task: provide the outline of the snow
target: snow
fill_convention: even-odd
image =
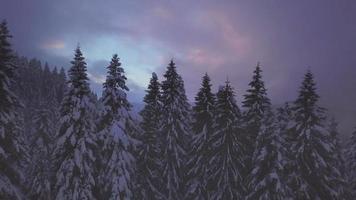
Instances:
[[[129,137],[127,132],[125,132],[124,126],[122,122],[117,122],[113,124],[109,133],[113,135],[113,139],[117,142],[122,143],[120,144],[124,145],[124,148],[129,148],[127,147],[131,144],[130,143]]]

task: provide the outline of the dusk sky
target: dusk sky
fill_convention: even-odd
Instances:
[[[92,87],[100,96],[102,83],[105,79],[106,68],[112,55],[117,52],[127,73],[131,100],[140,102],[152,72],[157,72],[161,78],[164,71],[171,58],[175,60],[179,72],[183,76],[188,97],[192,100],[200,85],[202,75],[206,72],[211,76],[215,89],[228,78],[234,87],[237,99],[240,103],[257,62],[261,62],[264,79],[268,89],[268,94],[274,104],[279,105],[286,101],[293,101],[296,97],[298,88],[307,69],[311,70],[315,75],[322,105],[330,109],[340,123],[344,135],[348,135],[356,123],[356,0],[300,0],[296,1],[276,0],[214,1],[156,0],[147,1],[91,0],[0,0],[0,18],[8,21],[11,32],[14,37],[12,41],[14,48],[20,55],[39,58],[43,62],[47,61],[50,65],[68,68],[73,57],[75,47],[79,43],[86,58]]]

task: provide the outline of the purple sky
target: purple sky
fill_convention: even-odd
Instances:
[[[269,0],[185,1],[161,0],[142,1],[96,0],[62,0],[58,1],[38,0],[0,0],[0,18],[6,18],[14,38],[12,42],[19,54],[31,57],[36,57],[51,64],[68,68],[75,47],[79,42],[87,61],[93,89],[100,93],[101,83],[105,77],[105,69],[113,53],[118,53],[127,73],[132,101],[140,101],[152,71],[162,75],[169,60],[173,57],[184,79],[189,99],[193,98],[199,86],[201,76],[207,71],[212,78],[215,88],[224,82],[227,76],[234,86],[239,103],[246,89],[256,63],[260,61],[264,71],[264,77],[270,97],[275,105],[294,100],[303,75],[308,68],[312,70],[316,77],[322,104],[331,110],[340,122],[343,133],[348,134],[356,124],[356,0],[301,0],[297,1]]]

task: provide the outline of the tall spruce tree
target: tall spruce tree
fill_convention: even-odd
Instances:
[[[347,168],[346,168],[348,172],[347,174],[348,178],[348,183],[351,194],[353,198],[356,197],[356,129],[352,134],[352,135],[348,143],[348,147],[346,151]]]
[[[233,90],[228,81],[225,86],[220,88],[217,94],[216,112],[214,119],[214,131],[211,137],[211,147],[212,157],[209,162],[210,167],[209,172],[210,176],[209,181],[210,199],[224,199],[228,200],[239,199],[243,199],[245,190],[243,183],[244,167],[244,153],[245,155],[244,145],[241,139],[242,129],[241,131],[240,122],[241,114],[234,98]]]
[[[284,141],[279,128],[278,123],[274,114],[271,110],[266,110],[262,122],[257,138],[255,151],[252,159],[254,168],[249,176],[248,187],[249,185],[249,193],[246,199],[267,199],[282,200],[291,198],[291,191],[287,184],[286,176],[284,176],[285,168],[285,150],[283,145]]]
[[[69,71],[69,88],[64,98],[61,108],[61,113],[60,126],[57,137],[55,151],[56,164],[58,165],[56,172],[55,194],[54,198],[58,200],[67,199],[79,200],[80,199],[94,199],[95,173],[94,169],[95,165],[95,152],[97,145],[97,137],[95,133],[95,126],[92,114],[93,104],[90,99],[90,90],[88,81],[86,64],[79,46],[75,51],[74,59],[71,63],[72,65]]]
[[[57,98],[57,102],[61,103],[64,98],[64,96],[66,92],[67,88],[68,89],[66,84],[65,84],[67,77],[66,79],[66,74],[64,68],[62,68],[61,67],[60,72],[58,76],[57,90],[56,94]]]
[[[276,118],[278,122],[278,130],[281,134],[283,138],[286,142],[290,140],[289,138],[291,135],[292,134],[288,134],[288,132],[293,121],[293,113],[291,107],[289,103],[285,103],[282,107],[277,108],[276,117]],[[286,147],[289,146],[288,144]]]
[[[187,175],[188,183],[186,193],[186,199],[194,199],[196,200],[209,199],[207,187],[208,185],[208,173],[209,161],[211,157],[210,144],[210,138],[212,134],[213,130],[214,119],[215,105],[215,95],[212,93],[211,88],[210,77],[206,73],[202,79],[201,87],[195,98],[195,104],[192,115],[193,121],[192,125],[193,139],[191,142],[190,149],[187,166]]]
[[[252,155],[255,150],[256,141],[259,130],[262,124],[261,123],[264,113],[270,106],[270,101],[267,95],[266,89],[263,82],[262,77],[262,71],[259,63],[258,63],[253,73],[252,81],[249,84],[250,88],[247,90],[247,94],[244,95],[244,101],[242,102],[242,106],[245,110],[243,114],[244,128],[247,139],[247,159],[246,161],[248,169],[251,169]]]
[[[162,188],[165,195],[165,199],[172,200],[178,200],[183,199],[184,189],[184,166],[185,168],[187,145],[190,138],[190,107],[185,93],[184,84],[181,76],[177,73],[175,63],[171,60],[164,75],[165,79],[162,83],[162,94],[163,112],[161,133],[163,138],[162,155],[163,169],[162,173],[163,180],[163,184]]]
[[[318,104],[319,97],[316,92],[316,87],[313,75],[309,70],[305,76],[299,92],[299,95],[293,106],[295,124],[292,128],[292,131],[295,136],[295,141],[291,144],[295,162],[293,167],[295,170],[294,177],[294,183],[292,187],[296,199],[336,199],[343,194],[339,193],[341,175],[334,166],[333,168],[333,160],[332,156],[333,150],[329,135],[327,132],[325,125],[325,109],[320,107]]]
[[[294,154],[292,150],[294,142],[296,141],[294,132],[292,130],[293,125],[294,127],[293,112],[290,103],[286,103],[281,107],[277,108],[277,113],[276,118],[278,122],[278,128],[277,130],[282,138],[283,143],[282,144],[285,151],[284,158],[285,163],[284,164],[284,176],[286,183],[290,189],[293,184],[293,179],[289,177],[294,177],[296,172],[295,167],[295,165]],[[292,191],[292,198],[294,195],[294,191]]]
[[[161,156],[161,136],[160,132],[162,109],[161,97],[160,84],[157,75],[153,72],[149,85],[146,91],[147,93],[144,99],[145,106],[140,113],[142,120],[140,125],[143,132],[141,138],[140,137],[141,144],[139,148],[139,157],[137,163],[138,180],[139,186],[140,199],[147,199],[151,200],[158,199],[163,199],[163,196],[160,192],[159,188],[162,184],[160,179],[161,171],[159,170],[161,167],[160,154]]]
[[[53,114],[49,109],[42,104],[43,108],[37,110],[34,115],[35,135],[34,139],[31,143],[30,147],[32,156],[31,161],[32,165],[31,170],[30,180],[29,184],[31,185],[30,192],[30,198],[36,200],[45,200],[52,199],[52,171],[53,167],[52,158],[52,154],[55,130]]]
[[[13,62],[14,57],[9,40],[11,36],[7,27],[7,24],[4,20],[0,25],[0,199],[23,199],[23,187],[21,186],[23,181],[22,168],[21,164],[24,158],[25,153],[25,149],[22,138],[20,122],[20,117],[16,110],[21,106],[16,96],[12,92],[10,88],[13,80],[16,67]]]
[[[343,175],[344,178],[346,170],[345,168],[346,166],[345,159],[343,155],[344,149],[341,143],[340,138],[340,133],[338,129],[338,123],[334,117],[332,117],[329,121],[328,128],[328,132],[330,136],[330,139],[334,149],[333,153],[335,154],[334,157],[335,165],[340,171]]]
[[[136,125],[129,112],[131,106],[128,101],[126,91],[130,90],[126,85],[126,78],[118,56],[115,54],[112,58],[110,64],[107,68],[108,72],[104,86],[103,94],[101,100],[103,108],[100,119],[99,130],[99,135],[101,138],[101,154],[100,179],[99,183],[102,191],[100,192],[101,198],[99,199],[133,199],[133,174],[135,167],[135,160],[132,154],[132,135],[138,131]]]
[[[333,189],[337,191],[338,195],[339,194],[338,198],[343,199],[349,199],[350,195],[348,190],[347,189],[347,178],[345,173],[346,171],[346,165],[343,154],[343,149],[341,145],[341,142],[339,138],[338,124],[335,119],[336,118],[332,117],[327,125],[327,136],[331,145],[331,164],[333,168],[338,169],[332,172],[336,173],[338,173],[333,175],[336,177],[340,177],[340,178],[333,180],[335,181],[334,185],[338,186]]]

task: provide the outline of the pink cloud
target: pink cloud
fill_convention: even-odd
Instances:
[[[231,19],[227,15],[220,11],[213,11],[209,10],[211,11],[206,11],[201,13],[200,17],[196,18],[198,23],[203,26],[207,29],[211,29],[216,32],[217,32],[225,47],[232,51],[235,56],[243,57],[250,53],[251,47],[251,41],[249,37],[242,34],[237,25],[233,23]]]
[[[160,6],[155,6],[152,10],[153,15],[162,19],[172,19],[174,17],[171,11],[167,8],[163,6],[159,5]]]
[[[39,46],[43,49],[64,49],[65,47],[65,43],[63,41],[59,40],[48,40],[50,41],[46,41]]]
[[[224,58],[221,54],[214,52],[208,51],[207,49],[197,48],[193,48],[188,50],[185,56],[188,61],[188,62],[192,63],[197,66],[201,66],[205,68],[211,69],[215,69],[217,68],[224,63],[226,58]]]

